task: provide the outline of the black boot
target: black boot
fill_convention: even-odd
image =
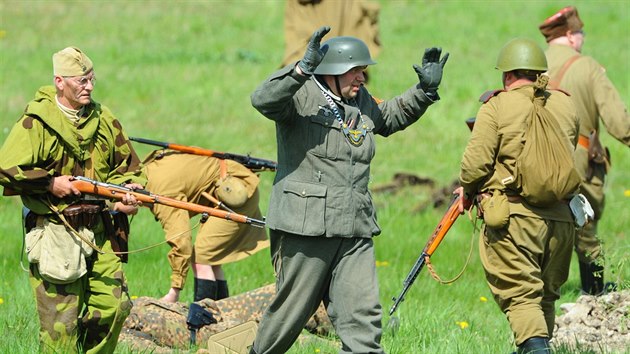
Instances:
[[[545,337],[531,337],[519,345],[516,354],[551,354],[551,348],[549,343],[549,339]]]
[[[580,275],[581,277],[582,290],[584,294],[593,295],[601,295],[604,290],[604,267],[600,265],[595,262],[589,263],[579,262]]]
[[[227,281],[225,280],[217,280],[217,296],[216,300],[220,300],[229,297],[229,293]]]
[[[199,301],[206,298],[209,298],[216,301],[217,295],[217,283],[211,280],[194,278],[194,302]]]

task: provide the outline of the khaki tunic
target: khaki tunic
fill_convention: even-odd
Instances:
[[[330,26],[331,30],[327,36],[329,38],[340,36],[351,36],[361,39],[368,47],[373,58],[379,55],[381,45],[379,36],[378,21],[380,5],[374,1],[364,0],[286,0],[284,23],[285,41],[285,51],[281,66],[296,62],[302,58],[309,40],[315,30],[324,25]]]
[[[163,226],[166,239],[171,247],[168,257],[172,270],[171,283],[174,288],[183,288],[191,261],[195,263],[209,265],[219,265],[234,262],[245,258],[269,246],[265,229],[239,223],[216,217],[211,217],[204,223],[200,224],[193,246],[190,218],[196,215],[185,210],[157,204],[152,207],[153,213]],[[179,200],[210,206],[210,202],[201,195],[202,191],[214,196],[220,176],[220,160],[216,158],[182,153],[168,150],[163,154],[158,150],[146,159],[144,170],[148,178],[147,191]],[[232,209],[237,213],[261,220],[262,215],[258,205],[258,176],[237,162],[230,160],[224,160],[227,165],[227,174],[240,179],[245,183],[249,200],[241,207]]]
[[[480,257],[486,274],[486,278],[495,300],[507,317],[518,345],[530,337],[551,337],[554,323],[554,303],[559,297],[560,286],[567,280],[575,231],[571,213],[567,204],[562,202],[547,208],[534,207],[521,200],[509,202],[509,220],[506,227],[495,229],[485,226],[480,238]],[[513,185],[503,186],[501,180],[510,175],[516,178],[515,169],[516,160],[522,150],[526,119],[530,114],[532,106],[533,85],[526,85],[507,91],[499,92],[480,108],[470,140],[465,150],[461,165],[460,181],[466,194],[471,197],[482,192],[492,192],[498,189],[509,195],[519,196],[519,187]],[[569,97],[560,91],[551,91],[545,106],[557,120],[568,145],[574,147],[577,140],[579,124],[575,109]]]
[[[626,146],[630,146],[630,116],[617,91],[607,76],[603,67],[590,56],[581,56],[567,68],[558,86],[569,92],[575,104],[580,121],[580,134],[587,137],[593,129],[601,135],[600,119],[603,123],[609,134]],[[597,236],[597,221],[601,218],[605,204],[604,185],[607,172],[603,165],[598,165],[593,171],[593,176],[589,181],[585,178],[588,168],[588,160],[587,149],[579,144],[575,152],[576,167],[583,178],[581,193],[587,197],[595,212],[595,222],[590,222],[579,234],[576,244],[576,250],[581,262],[590,263],[601,255],[601,244]],[[548,74],[552,79],[556,78],[566,62],[575,56],[580,54],[572,48],[565,45],[551,44],[546,52],[549,69]]]

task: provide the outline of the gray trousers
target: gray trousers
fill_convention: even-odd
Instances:
[[[276,273],[277,293],[269,306],[264,312],[253,347],[254,352],[258,354],[272,354],[285,353],[296,340],[307,322],[323,300],[336,333],[343,343],[339,353],[385,353],[380,345],[382,309],[379,300],[378,282],[376,274],[373,241],[369,238],[333,238],[302,236],[270,229],[272,259]]]

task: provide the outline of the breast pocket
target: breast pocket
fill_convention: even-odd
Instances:
[[[280,202],[279,209],[283,215],[277,221],[277,228],[283,231],[304,235],[314,236],[318,236],[325,233],[325,205],[327,190],[326,185],[294,181],[286,181],[283,192],[282,198]]]
[[[320,107],[318,113],[309,117],[308,140],[309,152],[319,157],[331,159],[337,159],[339,152],[339,143],[340,141],[339,134],[341,134],[340,127],[333,113],[325,108]]]

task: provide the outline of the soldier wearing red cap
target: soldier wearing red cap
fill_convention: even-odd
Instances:
[[[597,222],[601,218],[604,207],[604,189],[605,179],[610,163],[607,149],[602,146],[598,138],[600,131],[600,118],[606,127],[608,133],[625,145],[630,147],[630,116],[615,87],[606,75],[605,70],[594,58],[580,54],[584,40],[583,24],[575,7],[570,6],[562,9],[544,21],[539,28],[549,45],[546,54],[552,86],[558,87],[570,93],[576,106],[580,120],[580,132],[579,143],[575,153],[576,166],[583,177],[581,191],[587,198],[595,211],[595,220],[581,229],[576,238],[575,248],[579,258],[582,288],[583,292],[594,295],[603,293],[606,289],[603,276],[604,270],[603,263],[604,259],[600,240],[597,236]]]

